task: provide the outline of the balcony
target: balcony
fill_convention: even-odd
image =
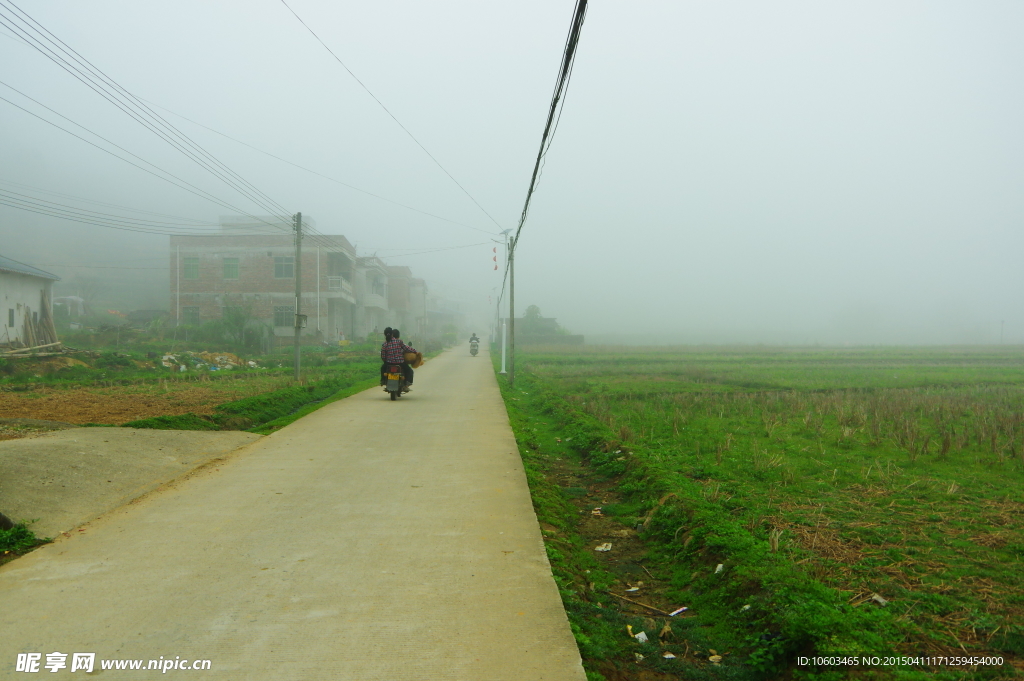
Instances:
[[[326,276],[328,292],[333,292],[340,293],[342,297],[346,298],[351,302],[355,302],[354,290],[351,282],[341,276]]]
[[[386,311],[389,309],[387,299],[382,295],[374,293],[366,293],[360,303],[365,308],[375,308]]]

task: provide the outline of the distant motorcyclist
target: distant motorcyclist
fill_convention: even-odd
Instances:
[[[480,340],[475,332],[471,335],[470,342],[479,342],[479,340]]]
[[[381,358],[385,366],[390,365],[400,365],[406,380],[406,386],[402,392],[409,392],[414,378],[414,371],[405,358],[405,353],[409,352],[413,353],[417,353],[418,351],[407,345],[400,339],[400,329],[391,329],[391,334],[387,341],[382,345],[381,352]]]

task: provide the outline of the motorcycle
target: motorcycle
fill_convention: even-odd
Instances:
[[[472,356],[476,356],[479,351],[479,343],[474,341],[470,343],[470,352]]]
[[[384,390],[390,394],[390,398],[393,402],[400,396],[407,385],[401,365],[389,365],[386,370],[385,379]]]

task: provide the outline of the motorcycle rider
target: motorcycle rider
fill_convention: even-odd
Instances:
[[[396,364],[401,366],[406,380],[406,385],[402,392],[409,392],[413,383],[414,373],[412,368],[405,359],[405,353],[409,352],[413,353],[417,353],[418,351],[407,345],[400,339],[400,329],[391,329],[391,334],[390,339],[383,344],[381,350],[381,357],[385,365],[391,365]]]
[[[475,332],[471,335],[470,342],[479,342],[479,338]]]
[[[392,333],[393,329],[391,327],[387,327],[384,331],[385,341],[381,347],[381,353],[382,365],[380,371],[381,376],[380,379],[380,385],[384,386],[386,384],[386,380],[385,376],[389,363],[385,358],[385,348],[392,340]]]

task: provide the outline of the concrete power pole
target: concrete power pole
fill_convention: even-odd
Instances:
[[[300,345],[301,323],[302,319],[301,312],[301,252],[302,230],[302,217],[300,211],[293,218],[295,233],[295,263],[294,267],[295,285],[294,358],[294,378],[297,382],[300,377],[300,362],[301,352]]]
[[[508,336],[508,328],[506,320],[500,320],[500,298],[499,296],[498,307],[498,318],[501,334],[501,367],[500,374],[507,375],[506,365]],[[508,267],[509,259],[509,237],[510,229],[506,229],[502,233],[505,239],[505,254],[506,268]]]
[[[515,354],[514,335],[515,331],[514,310],[514,254],[516,243],[516,239],[512,238],[509,250],[510,294],[509,313],[510,320],[509,329],[509,386],[514,388],[515,372]]]

